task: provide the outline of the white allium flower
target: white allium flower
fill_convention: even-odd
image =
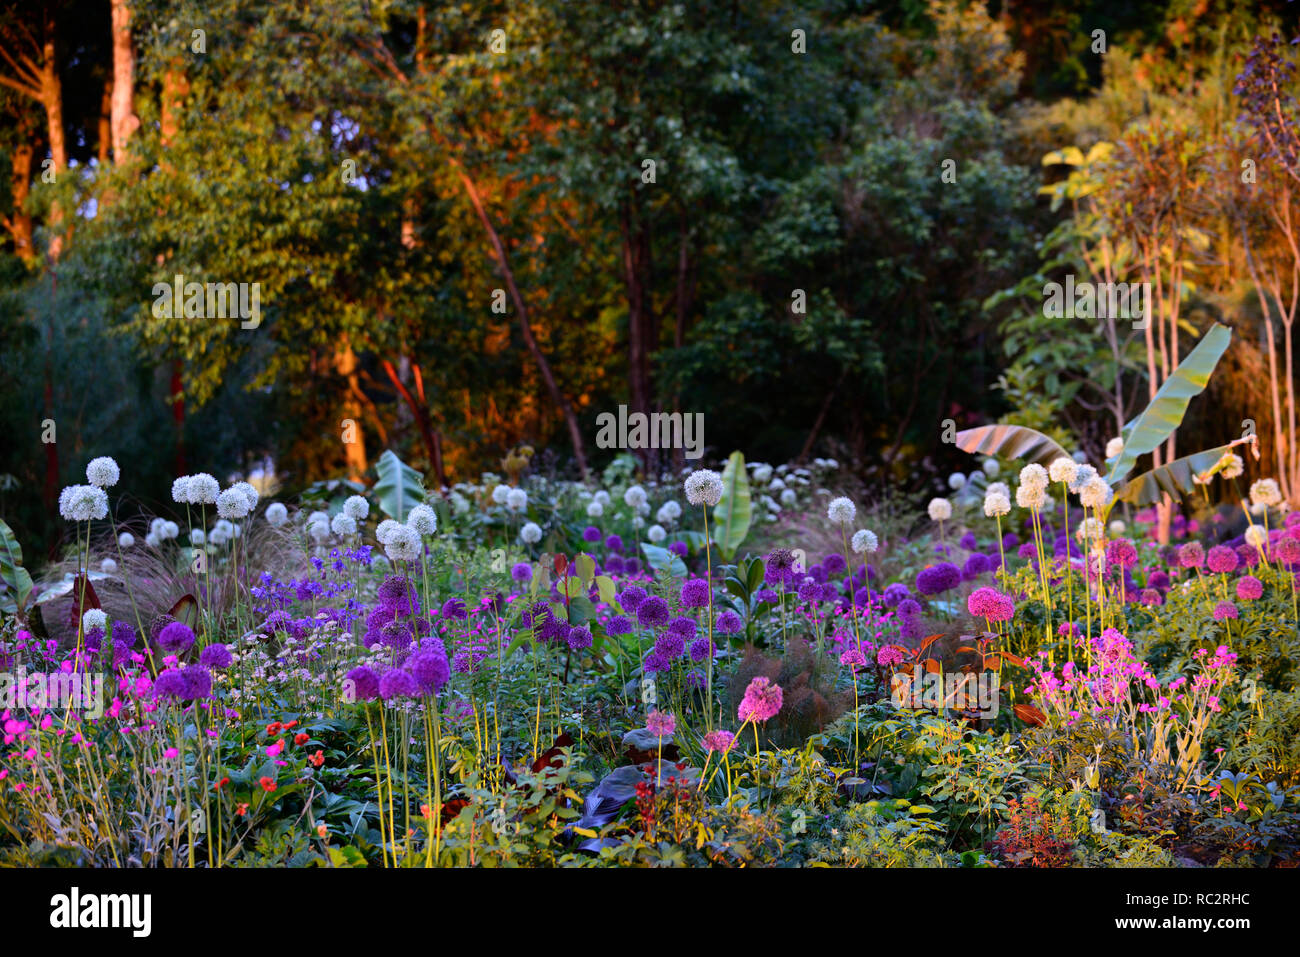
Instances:
[[[223,546],[230,540],[231,536],[229,529],[221,527],[217,525],[207,534],[207,542],[218,547]]]
[[[985,515],[989,517],[1002,516],[1008,514],[1010,510],[1010,500],[1008,495],[1001,491],[990,490],[985,496],[983,508]]]
[[[379,523],[376,532],[376,537],[381,545],[387,545],[392,532],[401,526],[402,524],[392,519],[385,519]]]
[[[120,477],[120,469],[114,458],[103,456],[92,459],[87,465],[86,472],[88,482],[95,487],[104,488],[115,486]]]
[[[248,506],[248,514],[251,514],[256,508],[260,499],[260,495],[255,486],[246,481],[238,481],[231,485],[230,489],[236,492],[244,497]]]
[[[246,497],[237,490],[231,488],[219,493],[216,499],[217,513],[222,519],[236,519],[246,517],[249,511],[249,506]]]
[[[423,546],[420,534],[409,526],[401,525],[396,529],[392,530],[384,547],[389,558],[394,561],[414,561],[419,559]]]
[[[1268,506],[1260,502],[1249,505],[1248,510],[1251,515],[1262,515],[1267,514]]]
[[[1076,537],[1080,540],[1100,540],[1103,536],[1104,530],[1100,521],[1094,517],[1088,516],[1080,524],[1075,533]]]
[[[1102,508],[1109,504],[1114,495],[1108,483],[1099,476],[1093,476],[1080,488],[1079,495],[1081,503],[1085,508]]]
[[[535,522],[526,522],[520,530],[519,536],[522,541],[527,544],[536,544],[542,537],[542,529]]]
[[[61,492],[59,502],[59,510],[62,517],[69,521],[87,521],[101,519],[107,515],[108,501],[106,493],[100,488],[90,485],[75,485],[64,488]]]
[[[161,543],[160,537],[152,531],[146,535],[145,541],[148,546],[154,548],[158,548]]]
[[[849,498],[841,496],[834,499],[828,504],[827,515],[830,521],[836,524],[845,525],[853,523],[856,513],[856,506]]]
[[[193,504],[206,505],[215,504],[220,491],[220,485],[216,478],[208,473],[198,473],[190,477],[188,488],[189,496],[189,502]]]
[[[186,504],[191,501],[189,488],[190,484],[191,476],[182,476],[175,479],[172,484],[171,494],[174,501],[181,504]]]
[[[369,514],[370,506],[367,500],[363,497],[359,495],[352,495],[345,500],[342,512],[357,522],[364,520]]]
[[[797,493],[792,489],[787,488],[781,492],[780,501],[783,505],[789,506],[794,505],[797,501]]]
[[[833,458],[828,458],[824,461],[826,462],[826,467],[830,469],[839,469],[839,464],[837,460]]]
[[[279,527],[284,525],[288,520],[288,514],[286,506],[279,502],[273,502],[267,508],[265,514],[266,521],[274,527]]]
[[[191,529],[189,537],[190,541],[193,546],[203,546],[206,542],[206,537],[205,532],[201,529]]]
[[[692,505],[713,507],[717,505],[723,495],[723,485],[721,477],[717,472],[707,469],[699,469],[691,473],[685,480],[684,489],[688,503]]]
[[[1124,442],[1122,437],[1116,437],[1109,440],[1105,448],[1105,458],[1108,460],[1115,458],[1122,453],[1124,446]]]
[[[602,489],[596,492],[593,497],[594,501],[599,502],[602,506],[610,504],[611,500],[611,497],[608,491]]]
[[[874,532],[865,529],[861,529],[854,533],[851,540],[851,546],[853,551],[858,554],[869,554],[877,551],[879,546],[878,538]]]
[[[179,528],[178,523],[168,520],[163,523],[162,531],[159,537],[164,540],[178,539],[179,535]]]
[[[757,484],[766,484],[771,480],[773,472],[772,467],[766,464],[759,464],[754,471],[753,478]]]
[[[1117,519],[1110,522],[1108,528],[1110,533],[1115,536],[1123,536],[1126,531],[1126,523],[1122,520]]]
[[[784,490],[787,486],[784,480],[778,477],[779,478],[773,478],[768,485],[769,490],[776,491]]]
[[[927,511],[930,518],[934,521],[942,521],[950,519],[952,515],[952,506],[950,501],[945,498],[936,497],[930,500],[927,507]]]
[[[1246,530],[1244,534],[1244,539],[1247,544],[1254,548],[1260,548],[1267,544],[1268,540],[1268,536],[1267,532],[1263,526],[1252,524]]]
[[[1074,493],[1079,494],[1085,485],[1094,478],[1098,477],[1098,473],[1095,467],[1085,463],[1081,463],[1077,466],[1074,479],[1068,485],[1069,491]]]
[[[493,490],[491,494],[491,499],[496,505],[505,505],[510,491],[510,487],[499,483]]]
[[[967,478],[963,473],[957,472],[951,474],[948,479],[948,484],[949,488],[955,491],[959,490],[967,484]]]
[[[469,500],[458,492],[452,494],[451,499],[452,507],[456,514],[462,515],[468,512],[471,506]]]
[[[632,527],[638,530],[645,527],[645,520],[639,516],[635,516],[632,521]]]
[[[1223,478],[1228,480],[1235,479],[1244,473],[1244,463],[1241,457],[1233,453],[1229,452],[1223,457],[1228,460],[1221,472]]]
[[[341,511],[332,518],[330,527],[334,534],[340,537],[344,537],[355,535],[357,531],[357,522],[355,518],[350,515],[345,511]]]
[[[1019,507],[1032,510],[1040,511],[1044,508],[1046,497],[1046,485],[1022,484],[1016,490],[1016,503]]]
[[[1252,504],[1261,505],[1268,507],[1277,505],[1281,500],[1281,494],[1277,482],[1271,478],[1264,478],[1256,481],[1251,485],[1249,493]]]
[[[625,504],[635,509],[640,509],[641,506],[646,504],[648,499],[647,493],[643,487],[639,485],[631,485],[625,492],[623,496]]]
[[[669,500],[662,505],[656,513],[656,519],[660,524],[667,525],[671,525],[681,514],[681,506],[674,500]]]
[[[118,566],[114,559],[107,557],[101,561],[100,569],[104,574],[112,574],[116,573]]]
[[[1021,486],[1045,488],[1048,483],[1049,478],[1047,470],[1037,463],[1031,463],[1022,469],[1019,476]]]
[[[124,531],[118,535],[118,543],[119,547],[125,549],[134,546],[135,542],[134,536],[129,532]]]
[[[407,523],[422,536],[431,536],[437,532],[437,513],[431,506],[421,503],[412,508],[407,517]]]
[[[528,497],[527,493],[524,489],[518,488],[512,488],[508,494],[506,503],[508,508],[514,511],[522,511],[527,507]]]
[[[652,544],[657,544],[666,538],[666,531],[661,525],[653,524],[647,530],[647,538]]]
[[[1078,464],[1069,457],[1061,456],[1052,461],[1048,467],[1049,477],[1052,482],[1069,484],[1073,483],[1078,472]]]
[[[604,506],[599,500],[593,499],[588,505],[586,509],[586,514],[591,518],[600,518],[603,514]]]
[[[160,517],[156,517],[151,520],[149,532],[161,538],[163,526],[165,525],[165,520]]]
[[[83,613],[82,622],[83,630],[88,632],[93,629],[97,628],[106,633],[108,629],[108,616],[102,609],[88,609]]]
[[[990,478],[996,477],[1000,471],[1000,466],[996,459],[988,458],[983,462],[981,467],[986,476]]]
[[[986,495],[993,493],[999,493],[1009,501],[1011,497],[1011,491],[1009,486],[1005,482],[998,481],[990,483],[987,487]]]

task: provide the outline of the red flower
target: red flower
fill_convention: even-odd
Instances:
[[[274,792],[277,788],[275,780],[270,777],[261,777],[259,782],[264,791],[269,792]]]
[[[282,728],[286,731],[291,730],[299,724],[299,720],[294,720],[283,724]]]
[[[295,735],[294,740],[295,745],[303,745],[310,739],[310,735],[306,733],[300,733]]]
[[[266,728],[266,733],[269,735],[277,734],[281,730],[282,726],[279,722],[270,723]]]
[[[238,816],[245,816],[247,812],[249,805],[246,803],[242,803],[237,806],[236,812]]]
[[[214,789],[217,790],[221,789],[223,786],[229,783],[229,776],[223,778],[214,784]]]
[[[309,762],[315,767],[320,768],[324,762],[324,757],[323,750],[318,750],[309,758]]]

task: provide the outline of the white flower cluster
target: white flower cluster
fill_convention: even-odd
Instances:
[[[689,505],[712,507],[719,503],[723,494],[723,484],[720,476],[717,472],[707,469],[699,469],[691,473],[686,479],[684,485],[684,491]]]
[[[75,485],[63,488],[59,500],[59,510],[61,517],[68,521],[86,521],[102,519],[108,514],[108,498],[103,489],[93,485]]]
[[[865,529],[861,529],[854,533],[851,540],[851,546],[853,551],[858,554],[868,554],[876,552],[879,546],[878,538],[874,532]]]
[[[854,521],[856,514],[856,506],[848,497],[837,497],[829,503],[827,511],[828,519],[833,523],[839,525],[848,525]]]
[[[927,512],[932,521],[945,521],[950,519],[952,515],[952,504],[948,499],[937,497],[930,500],[927,507]]]

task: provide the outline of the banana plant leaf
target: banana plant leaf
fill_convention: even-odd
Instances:
[[[1071,457],[1062,447],[1049,437],[1033,429],[1020,425],[1000,424],[964,430],[956,434],[955,441],[958,448],[969,453],[1003,457],[1014,460],[1023,459],[1031,463],[1047,464],[1059,457]]]
[[[1193,481],[1193,476],[1211,469],[1233,446],[1225,445],[1180,458],[1169,464],[1142,474],[1124,483],[1115,496],[1116,501],[1126,501],[1138,507],[1157,503],[1165,492],[1175,499],[1195,491],[1198,487]]]
[[[381,509],[394,520],[404,522],[411,508],[425,500],[422,477],[420,473],[404,463],[390,450],[386,450],[380,457],[376,464],[378,479],[373,491]]]
[[[21,548],[16,537],[7,523],[0,519],[0,578],[14,597],[14,606],[11,610],[18,614],[22,612],[33,590],[33,582],[29,572],[22,566],[23,558]]]
[[[750,491],[746,474],[744,458],[742,452],[734,451],[729,458],[722,475],[723,495],[714,511],[714,519],[717,524],[714,536],[725,559],[730,561],[749,532],[752,517]]]
[[[1156,449],[1180,426],[1191,399],[1203,391],[1215,367],[1231,341],[1231,330],[1216,323],[1162,385],[1151,402],[1124,431],[1124,445],[1106,480],[1114,489],[1132,469],[1139,457]]]

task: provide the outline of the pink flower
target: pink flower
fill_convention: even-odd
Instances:
[[[174,758],[178,756],[179,751],[176,747],[171,747],[165,751],[163,756],[168,759]]]
[[[705,734],[703,738],[703,742],[708,751],[725,753],[729,751],[734,741],[734,734],[729,731],[719,729]]]
[[[657,710],[653,710],[647,714],[646,725],[648,731],[658,737],[665,737],[673,734],[675,727],[675,717],[670,713],[665,714]]]
[[[756,723],[765,722],[776,715],[781,709],[783,702],[783,693],[781,687],[762,675],[753,679],[747,688],[738,710],[738,717],[743,722],[752,720]]]

